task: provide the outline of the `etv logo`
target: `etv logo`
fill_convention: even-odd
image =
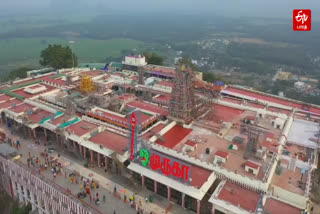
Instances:
[[[293,10],[293,30],[296,31],[310,31],[311,29],[311,10],[307,9],[297,9]]]

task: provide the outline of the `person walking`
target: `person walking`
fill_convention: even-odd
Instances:
[[[106,201],[106,197],[107,196],[103,195],[103,200],[104,204]]]

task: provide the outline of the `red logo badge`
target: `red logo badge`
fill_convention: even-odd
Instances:
[[[293,10],[293,30],[296,31],[310,31],[311,29],[311,10],[307,9],[297,9]]]

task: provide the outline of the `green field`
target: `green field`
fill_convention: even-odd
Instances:
[[[14,65],[20,65],[33,64],[39,60],[40,52],[48,46],[48,44],[61,44],[68,45],[68,41],[66,40],[54,38],[27,38],[23,39],[16,39],[0,40],[0,70],[2,66],[15,67]],[[75,53],[78,57],[80,62],[87,62],[94,61],[92,62],[102,61],[108,57],[121,57],[121,50],[130,50],[134,49],[138,50],[142,50],[147,46],[145,43],[133,40],[127,39],[116,39],[102,40],[80,39],[72,39],[76,42],[70,45]]]

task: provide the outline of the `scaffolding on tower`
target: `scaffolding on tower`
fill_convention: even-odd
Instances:
[[[176,68],[176,76],[174,80],[174,86],[172,90],[170,102],[169,107],[169,118],[189,125],[192,121],[194,116],[194,112],[195,100],[193,91],[194,83],[193,79],[192,72],[187,69],[184,64]]]

